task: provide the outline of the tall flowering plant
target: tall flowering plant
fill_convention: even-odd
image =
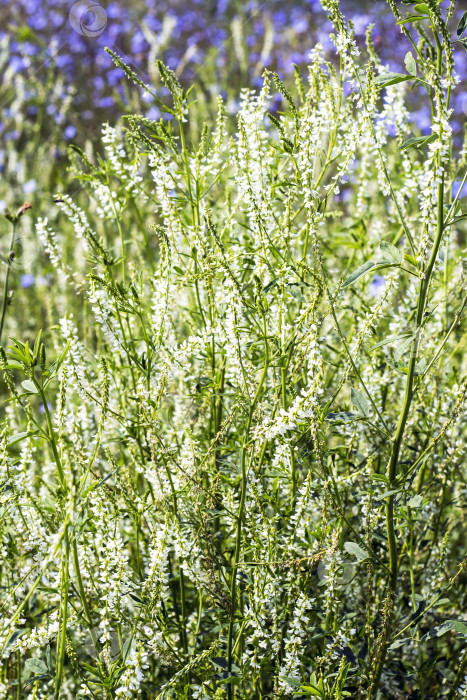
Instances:
[[[294,88],[266,70],[260,91],[243,90],[235,119],[228,119],[221,97],[215,121],[199,126],[191,117],[190,95],[162,62],[157,69],[173,100],[160,121],[133,114],[118,128],[104,126],[102,155],[72,148],[73,171],[87,193],[84,201],[57,192],[55,222],[39,219],[35,228],[53,267],[55,293],[49,304],[50,327],[33,342],[14,340],[0,354],[8,394],[1,438],[2,562],[1,697],[60,698],[338,698],[465,697],[467,670],[465,604],[465,427],[467,388],[463,327],[465,312],[465,235],[462,193],[467,174],[467,149],[453,149],[450,102],[459,79],[453,71],[452,41],[464,41],[467,13],[452,36],[453,1],[446,10],[435,0],[410,7],[406,17],[391,0],[395,20],[412,45],[400,73],[390,72],[379,60],[368,29],[365,56],[361,54],[336,0],[322,0],[333,24],[338,67],[315,45],[306,75],[296,71]],[[420,134],[406,106],[410,89],[423,90],[432,113],[431,134]],[[113,53],[114,62],[143,90],[158,96]],[[281,109],[271,110],[274,95],[280,95]]]

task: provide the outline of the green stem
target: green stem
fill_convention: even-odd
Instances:
[[[0,323],[0,341],[2,336],[6,312],[6,309],[8,305],[8,291],[9,279],[11,267],[11,256],[14,251],[13,251],[15,240],[16,226],[16,222],[13,222],[12,234],[8,256],[6,274],[4,284],[3,296],[2,309]]]
[[[21,667],[21,654],[19,650],[16,655],[17,659],[17,700],[21,700],[22,694],[22,688]]]
[[[44,408],[49,434],[49,439],[52,449],[59,476],[60,483],[63,488],[66,488],[66,483],[65,476],[58,451],[56,439],[45,393],[42,387],[33,374],[32,376],[32,380],[38,391],[41,397]]]
[[[65,559],[63,567],[62,596],[61,634],[59,638],[58,651],[57,670],[55,684],[54,700],[59,700],[60,689],[63,676],[63,671],[65,655],[68,608],[69,574],[69,547],[68,524],[65,533]]]
[[[269,362],[269,352],[267,340],[266,325],[264,318],[264,324],[265,342],[266,352],[265,363],[259,384],[249,410],[241,454],[241,492],[237,524],[236,541],[232,572],[230,592],[231,606],[228,636],[228,672],[231,673],[233,658],[233,634],[235,621],[236,607],[237,570],[240,559],[241,547],[242,525],[245,506],[247,479],[246,460],[247,448],[252,419],[255,407],[268,372]],[[232,687],[231,682],[228,682],[228,698],[231,700],[232,696]]]
[[[94,648],[98,651],[98,643],[97,638],[93,629],[91,616],[85,592],[80,569],[78,550],[76,539],[73,539],[72,548],[73,561],[79,594],[83,608],[84,613],[93,644]]]
[[[411,353],[406,382],[404,399],[395,435],[387,471],[388,486],[390,490],[394,487],[397,476],[397,466],[402,445],[405,429],[409,414],[414,392],[415,369],[420,339],[421,327],[424,315],[429,287],[434,266],[439,250],[444,229],[443,207],[444,201],[444,172],[438,185],[437,224],[436,238],[420,285],[417,308],[417,333],[411,347]],[[397,592],[398,558],[394,513],[394,494],[386,498],[386,524],[390,566],[389,587],[394,597]],[[384,665],[387,652],[387,643],[385,643],[375,674],[376,680],[373,689],[375,698]]]

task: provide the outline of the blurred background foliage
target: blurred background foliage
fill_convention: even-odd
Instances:
[[[76,142],[89,155],[102,149],[100,138],[102,123],[116,124],[124,114],[137,112],[156,120],[162,115],[154,98],[135,87],[105,52],[105,46],[120,55],[144,82],[154,86],[161,101],[167,97],[156,67],[156,58],[165,61],[176,73],[184,87],[194,86],[192,96],[197,106],[191,110],[189,128],[195,143],[204,123],[215,119],[218,95],[222,95],[228,115],[236,112],[242,87],[259,88],[264,68],[276,71],[286,84],[293,80],[294,63],[304,74],[311,50],[319,41],[332,59],[335,50],[329,36],[332,28],[318,0],[248,0],[141,0],[129,3],[114,0],[98,4],[89,0],[90,10],[82,12],[82,6],[61,0],[0,0],[0,211],[15,210],[27,201],[33,206],[21,220],[20,250],[12,270],[15,316],[27,319],[31,302],[45,313],[48,262],[35,238],[34,221],[40,216],[55,217],[52,201],[55,192],[68,192],[79,202],[81,183],[70,174],[68,146]],[[353,21],[358,42],[364,52],[366,29],[371,23],[374,46],[389,70],[403,71],[403,58],[410,46],[395,24],[386,1],[341,0],[342,12]],[[455,92],[453,126],[460,149],[467,111],[467,51],[456,43],[455,60],[462,87]],[[411,110],[419,133],[430,132],[430,110],[418,104],[417,88],[413,89]],[[10,225],[4,218],[0,225],[0,259],[6,264],[9,255]],[[70,10],[79,16],[83,32],[74,30],[70,22]],[[281,98],[277,94],[268,110],[273,113],[280,108]],[[96,36],[86,36],[86,30],[97,26]],[[70,238],[68,252],[73,256],[73,242]],[[403,14],[409,8],[399,3]]]

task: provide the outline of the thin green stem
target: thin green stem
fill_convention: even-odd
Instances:
[[[61,619],[60,621],[61,631],[58,638],[58,652],[56,676],[55,683],[54,700],[58,700],[62,681],[66,646],[66,637],[68,614],[69,569],[69,544],[68,525],[65,534],[65,554],[62,571],[61,594],[62,604]]]
[[[247,482],[247,477],[246,460],[250,429],[254,411],[264,383],[266,379],[269,365],[269,354],[266,331],[266,323],[264,318],[265,348],[265,362],[262,374],[256,392],[249,409],[241,453],[241,491],[239,509],[237,519],[237,526],[234,559],[233,559],[230,591],[231,605],[230,617],[228,635],[228,672],[230,673],[232,669],[233,657],[233,635],[235,622],[235,618],[237,611],[236,601],[237,591],[237,570],[240,559],[242,531],[242,526],[244,514]],[[232,698],[232,685],[230,681],[227,686],[229,700]]]
[[[7,267],[4,284],[3,294],[2,309],[0,323],[0,343],[2,336],[7,306],[8,306],[8,296],[9,280],[11,268],[11,264],[14,254],[14,249],[16,229],[16,224],[15,220],[12,224],[12,233],[9,250],[7,262]]]

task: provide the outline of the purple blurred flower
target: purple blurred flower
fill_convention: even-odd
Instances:
[[[375,275],[372,281],[369,286],[369,291],[372,296],[378,296],[384,288],[386,282],[384,277],[380,275]]]
[[[65,128],[64,132],[64,136],[68,139],[73,139],[76,134],[76,128],[74,125],[70,125]]]
[[[35,281],[34,275],[30,274],[23,274],[21,277],[21,287],[25,289],[26,289],[34,285]]]
[[[32,179],[30,179],[23,184],[23,190],[24,194],[31,194],[36,190],[37,186],[36,180]]]

